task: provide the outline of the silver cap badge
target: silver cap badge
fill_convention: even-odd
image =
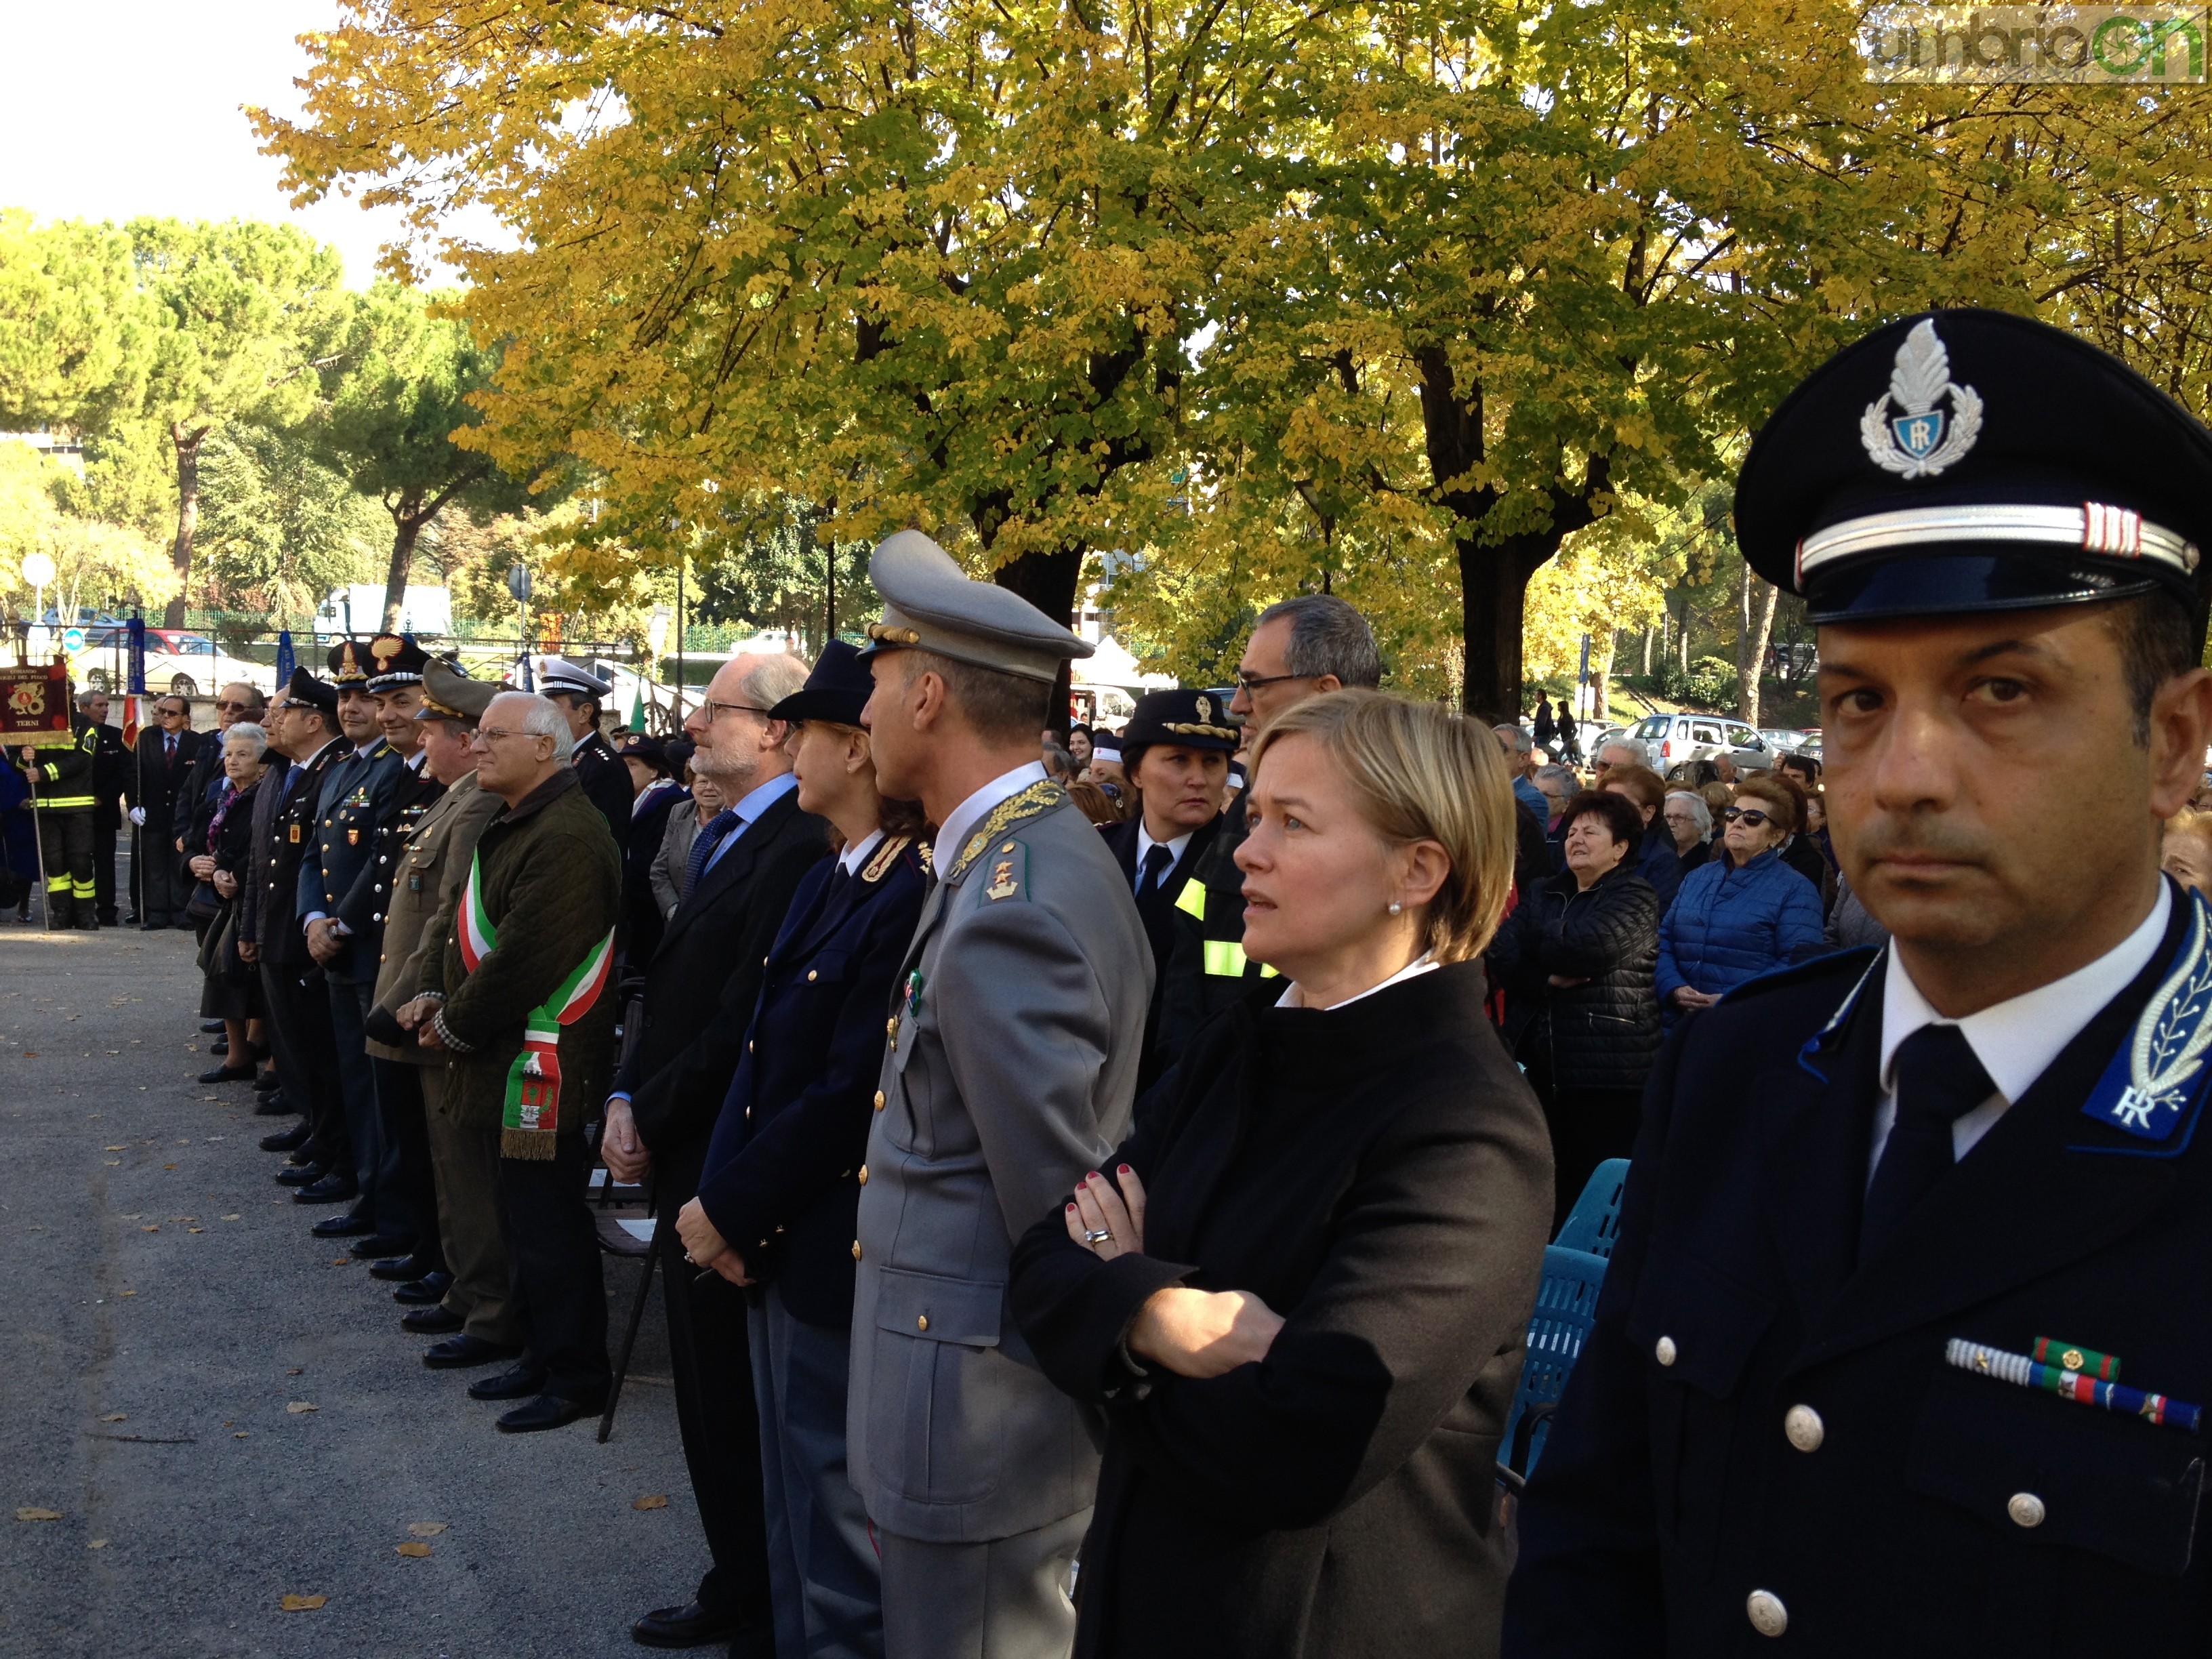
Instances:
[[[1865,408],[1860,436],[1869,458],[1880,466],[1907,480],[1939,474],[1966,454],[1978,437],[1984,404],[1973,389],[1950,381],[1948,354],[1930,319],[1923,319],[1909,331],[1895,356],[1888,392]],[[1936,405],[1948,396],[1951,405],[1948,411]]]

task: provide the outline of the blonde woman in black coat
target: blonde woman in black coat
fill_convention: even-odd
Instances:
[[[1439,708],[1348,690],[1315,697],[1279,717],[1258,740],[1244,844],[1245,951],[1279,972],[1201,1030],[1144,1127],[1018,1246],[1010,1300],[1023,1337],[1060,1389],[1103,1409],[1108,1432],[1096,1510],[1081,1554],[1077,1655],[1143,1659],[1495,1654],[1506,1570],[1493,1517],[1492,1462],[1514,1389],[1551,1214],[1551,1170],[1540,1110],[1485,1018],[1480,961],[1511,884],[1514,804],[1490,733]]]

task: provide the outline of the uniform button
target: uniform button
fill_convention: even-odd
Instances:
[[[853,1243],[851,1249],[852,1257],[857,1261],[862,1259],[862,1249],[860,1242],[856,1239]]]
[[[380,855],[378,862],[380,866],[388,861],[386,856]]]
[[[749,1038],[747,1045],[747,1049],[748,1053],[753,1052],[754,1048],[754,1041]]]
[[[1001,846],[1000,854],[1012,854],[1015,849],[1014,843],[1010,842]]]
[[[927,1315],[918,1316],[917,1325],[919,1330],[925,1332],[929,1328],[929,1322]]]
[[[808,982],[815,982],[818,978],[818,971],[811,969],[806,976]]]
[[[869,1174],[866,1167],[864,1164],[860,1168],[857,1173],[857,1178],[860,1184],[864,1186],[868,1182]]]
[[[1765,1589],[1754,1589],[1747,1599],[1747,1613],[1757,1632],[1770,1638],[1779,1638],[1788,1628],[1788,1614],[1786,1607],[1779,1597]]]
[[[875,1109],[880,1111],[885,1109],[886,1102],[886,1097],[883,1091],[878,1090],[873,1097],[873,1105]]]
[[[1655,1346],[1655,1358],[1662,1367],[1672,1366],[1676,1361],[1678,1355],[1677,1345],[1670,1336],[1662,1335],[1658,1338]]]
[[[2009,1517],[2015,1524],[2024,1528],[2033,1528],[2041,1524],[2046,1517],[2047,1510],[2044,1501],[2036,1494],[2023,1492],[2014,1495],[2008,1502],[2007,1511]]]
[[[1823,1442],[1826,1429],[1822,1419],[1814,1408],[1802,1404],[1790,1409],[1785,1416],[1784,1427],[1786,1437],[1795,1449],[1808,1454],[1818,1449]]]

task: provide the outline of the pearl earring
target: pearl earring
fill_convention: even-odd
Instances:
[[[1389,904],[1388,908],[1389,914],[1394,916],[1400,915],[1403,908],[1400,902],[1394,900]]]

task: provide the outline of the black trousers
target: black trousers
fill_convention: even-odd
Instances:
[[[185,908],[194,886],[183,869],[183,856],[173,846],[178,832],[172,823],[149,817],[139,834],[134,866],[138,885],[140,922],[158,925],[183,925],[185,921]]]
[[[1608,1159],[1631,1156],[1640,1121],[1641,1092],[1634,1090],[1547,1090],[1540,1091],[1552,1137],[1555,1164],[1554,1232],[1561,1225],[1597,1166]]]
[[[311,1135],[303,1150],[310,1160],[350,1176],[353,1170],[327,994],[319,974],[307,979],[296,965],[263,963],[261,973],[274,1058],[285,1096],[307,1115]]]
[[[103,926],[115,925],[118,919],[116,896],[116,864],[118,824],[101,820],[95,813],[93,852],[94,887],[98,918]]]
[[[423,1265],[425,1273],[449,1271],[440,1235],[436,1192],[421,1080],[422,1066],[380,1058],[373,1059],[377,1103],[386,1146],[397,1152],[400,1198],[416,1239],[412,1259]]]
[[[684,1204],[696,1194],[707,1148],[704,1142],[655,1161],[655,1210],[659,1221],[657,1234],[679,1426],[692,1486],[714,1565],[696,1592],[700,1604],[769,1620],[770,1595],[757,1407],[753,1395],[746,1297],[742,1290],[688,1263],[673,1220]]]
[[[591,1161],[580,1133],[560,1134],[555,1159],[499,1158],[500,1221],[508,1259],[511,1302],[526,1342],[524,1364],[540,1364],[547,1372],[546,1393],[595,1406],[604,1401],[612,1376],[606,1347],[606,1302],[599,1248],[586,1200]]]

